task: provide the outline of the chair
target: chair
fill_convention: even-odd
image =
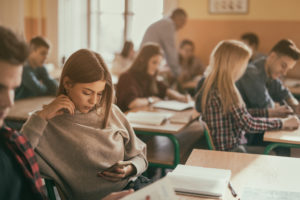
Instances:
[[[214,146],[213,141],[209,130],[206,123],[204,122],[203,121],[204,130],[204,134],[206,139],[207,145],[208,143],[209,150],[216,150],[215,145]]]
[[[55,191],[54,193],[54,188],[55,184],[53,180],[47,179],[45,177],[44,181],[45,179],[46,190],[47,188],[47,193],[49,200],[56,200]]]

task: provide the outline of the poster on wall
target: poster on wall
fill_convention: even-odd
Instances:
[[[248,0],[209,0],[209,13],[214,14],[247,14],[248,12]]]

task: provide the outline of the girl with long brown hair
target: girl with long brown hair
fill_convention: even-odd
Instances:
[[[119,79],[117,86],[117,105],[124,111],[142,106],[146,106],[150,104],[161,100],[166,97],[180,101],[185,102],[189,101],[190,99],[189,95],[183,95],[172,89],[166,87],[162,82],[157,80],[157,76],[158,68],[161,62],[162,58],[162,52],[160,48],[157,44],[153,43],[148,43],[143,46],[134,62],[128,71],[122,74]]]
[[[35,112],[28,120],[23,127],[22,131],[29,139],[37,154],[42,173],[46,176],[54,180],[61,188],[67,199],[82,199],[97,200],[112,192],[122,190],[128,183],[131,177],[139,176],[147,167],[146,152],[146,145],[136,137],[133,130],[123,114],[113,103],[114,93],[111,76],[105,64],[99,54],[85,49],[81,49],[70,56],[63,68],[58,94],[55,100],[49,104],[44,106],[42,110]],[[120,164],[120,161],[130,161],[126,164]]]

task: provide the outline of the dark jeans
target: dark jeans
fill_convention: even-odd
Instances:
[[[153,181],[142,175],[141,175],[134,181],[130,181],[127,185],[123,190],[134,189],[134,191],[136,191],[152,183]]]

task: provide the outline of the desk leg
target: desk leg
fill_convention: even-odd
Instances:
[[[281,143],[272,143],[268,145],[264,151],[264,154],[267,155],[271,152],[270,151],[274,149],[275,148],[279,147],[294,148],[300,148],[300,145],[299,144],[295,144]]]
[[[174,158],[173,165],[168,165],[156,163],[149,163],[149,166],[157,167],[162,168],[171,168],[173,169],[179,164],[180,160],[180,150],[179,143],[176,137],[172,134],[159,133],[155,132],[139,131],[135,131],[135,132],[138,136],[139,134],[142,135],[160,136],[164,136],[169,138],[173,144],[174,146]]]

